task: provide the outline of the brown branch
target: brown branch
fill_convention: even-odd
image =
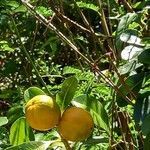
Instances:
[[[59,19],[63,20],[62,21],[72,25],[78,29],[84,32],[89,34],[90,32],[91,31],[87,29],[76,22],[72,20],[63,14],[59,12],[59,11],[55,9],[56,10],[53,10]]]
[[[101,19],[103,29],[106,36],[110,37],[111,36],[109,30],[107,23],[105,14],[103,8],[102,0],[98,0],[98,2],[100,9],[99,15]],[[112,52],[115,60],[117,60],[116,55],[115,48],[113,43],[111,39],[109,37],[107,40],[109,47],[111,47]]]
[[[26,1],[24,0],[22,0],[23,3],[30,11],[35,17],[36,18],[48,28],[55,32],[57,36],[59,36],[62,41],[67,44],[76,52],[93,68],[95,68],[96,71],[105,81],[107,83],[119,94],[130,104],[133,105],[133,104],[129,98],[122,93],[119,89],[111,80],[112,79],[110,79],[103,74],[98,67],[99,66],[95,66],[95,64],[88,59],[84,54],[82,54],[74,44],[61,32],[50,22],[43,16],[35,11],[33,6]]]
[[[122,0],[124,6],[127,10],[129,12],[133,13],[134,11],[132,7],[126,0]]]
[[[136,99],[136,97],[134,93],[133,92],[125,82],[124,79],[120,74],[117,67],[116,66],[113,61],[110,55],[112,54],[108,54],[105,56],[107,56],[110,62],[113,67],[113,68],[117,75],[123,87],[124,85],[125,89],[130,95],[132,97],[135,99]]]

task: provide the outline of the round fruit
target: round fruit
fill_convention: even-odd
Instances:
[[[90,113],[85,110],[81,108],[76,107],[72,107],[67,109],[66,109],[64,113],[63,114],[58,126],[58,130],[62,137],[67,140],[70,141],[80,141],[85,139],[89,136],[93,129],[94,124],[93,121],[92,117],[91,117]]]
[[[57,102],[54,102],[52,98],[46,95],[38,95],[32,98],[32,99],[28,101],[25,107],[25,113],[26,119],[30,126],[34,129],[41,131],[45,131],[50,129],[54,127],[58,124],[59,120],[60,120],[61,114],[59,107],[56,103]]]

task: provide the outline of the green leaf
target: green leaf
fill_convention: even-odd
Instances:
[[[74,98],[71,103],[75,106],[78,107],[85,109],[88,109],[86,108],[90,107],[91,101],[90,103],[90,99],[89,101],[88,98],[87,94],[84,94],[80,95]]]
[[[81,70],[68,66],[67,66],[63,68],[63,75],[74,74],[80,73],[81,75],[82,71]]]
[[[142,131],[144,135],[148,135],[150,132],[150,127],[149,129],[150,125],[150,114],[145,117],[141,127]]]
[[[94,120],[94,123],[101,128],[102,128],[108,132],[109,134],[109,125],[108,116],[105,110],[103,105],[97,100],[93,97],[89,96],[85,94],[81,95],[77,97],[74,98],[72,102],[72,104],[76,106],[77,107],[78,107],[89,110]]]
[[[122,45],[123,43],[120,39],[120,35],[127,30],[130,24],[135,21],[138,17],[139,16],[135,13],[128,13],[122,17],[121,18],[120,23],[119,21],[118,27],[116,33],[116,46],[118,50],[121,50],[122,49]]]
[[[38,6],[37,8],[36,6],[36,11],[42,15],[46,17],[52,16],[53,14],[52,10],[51,9],[47,9],[47,8],[42,6]]]
[[[27,9],[25,6],[21,5],[19,7],[12,11],[15,13],[22,13],[20,12],[24,13],[28,10]]]
[[[15,61],[13,60],[10,60],[6,61],[6,62],[4,66],[3,74],[6,76],[9,76],[9,74],[13,74],[17,72],[17,65]]]
[[[78,83],[78,79],[77,81],[76,77],[73,76],[68,78],[63,82],[61,90],[56,96],[56,100],[58,104],[59,104],[62,109],[62,110],[66,108],[70,103],[72,100],[77,89]]]
[[[133,61],[128,62],[123,65],[119,67],[119,73],[122,74],[120,75],[129,73],[134,70],[135,70],[135,67],[137,63],[135,63],[137,62],[133,60]]]
[[[91,3],[80,2],[77,2],[75,3],[79,6],[77,7],[89,9],[93,10],[97,12],[99,11],[99,7]]]
[[[103,105],[97,100],[94,101],[92,101],[91,106],[91,107],[90,111],[93,117],[95,124],[101,128],[102,128],[107,131],[108,134],[110,130],[109,129],[109,125],[108,116],[105,110]]]
[[[11,124],[19,118],[23,116],[24,116],[23,110],[23,106],[17,105],[18,106],[14,106],[9,109],[7,113],[7,117],[9,121],[8,124]]]
[[[3,51],[6,51],[12,52],[16,49],[14,49],[10,47],[8,46],[10,45],[6,45],[6,44],[2,46],[1,47]]]
[[[150,132],[146,137],[146,139],[144,141],[144,150],[149,150],[150,148]],[[149,128],[149,127],[148,126],[148,128]]]
[[[6,2],[5,2],[7,6],[10,6],[15,8],[19,7],[19,3],[16,1],[11,1],[13,0]]]
[[[132,58],[133,59],[137,58],[138,54],[144,49],[131,45],[128,46],[127,46],[122,50],[121,54],[121,58],[124,60],[130,60],[130,62]]]
[[[124,42],[129,44],[133,44],[137,46],[143,46],[145,45],[141,44],[141,38],[140,38],[137,36],[129,32],[124,33],[124,31],[120,36],[120,40]]]
[[[8,123],[8,121],[7,117],[0,117],[0,126],[2,126]]]
[[[142,84],[145,74],[143,73],[138,73],[140,74],[136,74],[128,77],[125,81],[126,87],[123,85],[122,84],[119,88],[120,92],[126,96],[130,95],[129,94],[129,91],[127,91],[127,87],[128,87],[128,89],[134,93],[136,95],[139,91],[141,88]],[[118,106],[123,107],[127,105],[128,105],[128,104],[124,98],[122,98],[118,93],[116,99]]]
[[[144,118],[150,113],[150,108],[149,110],[150,106],[150,91],[145,91],[147,92],[141,93],[139,94],[136,100],[136,102],[134,106],[134,117],[133,115],[136,124],[141,123],[139,122],[143,122]]]
[[[36,87],[31,87],[27,89],[24,93],[24,98],[26,102],[34,97],[34,96],[39,95],[45,95],[44,90],[43,92],[40,88]]]
[[[27,142],[31,140],[34,140],[34,135],[31,128],[30,128],[26,122],[25,117],[20,117],[22,118],[17,119],[12,125],[10,129],[10,137],[9,135],[10,143],[14,146],[19,145],[25,142]]]
[[[19,146],[14,146],[6,148],[5,150],[46,150],[52,142],[50,141],[30,141],[32,142],[28,142],[18,145]]]
[[[150,66],[150,48],[145,50],[138,56],[138,61],[141,63],[145,64],[149,64]]]

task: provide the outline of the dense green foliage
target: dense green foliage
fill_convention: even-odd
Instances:
[[[150,144],[150,111],[149,107],[150,99],[150,27],[149,12],[150,14],[149,0],[84,0],[30,0],[1,0],[0,3],[0,102],[0,149],[13,150],[26,150],[30,149],[34,150],[59,149],[65,149],[65,142],[61,141],[56,128],[47,132],[39,132],[34,130],[29,127],[24,116],[24,104],[35,95],[46,94],[55,98],[62,111],[71,105],[84,108],[90,112],[94,120],[95,127],[93,133],[87,140],[70,144],[71,148],[77,150],[105,150],[109,149],[116,150],[149,150]]]

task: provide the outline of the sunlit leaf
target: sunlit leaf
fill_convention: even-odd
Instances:
[[[131,23],[135,21],[138,17],[139,16],[135,13],[128,13],[122,17],[121,18],[120,23],[119,21],[118,27],[116,33],[116,46],[118,50],[121,50],[122,49],[122,45],[123,43],[120,39],[121,34],[126,31]]]
[[[23,13],[27,11],[27,8],[25,6],[21,5],[19,7],[12,11],[15,13],[19,13],[22,12]]]
[[[93,10],[97,12],[99,11],[99,7],[91,3],[87,3],[80,1],[82,2],[77,2],[77,5],[81,8],[87,8]]]
[[[78,79],[77,81],[76,77],[73,76],[68,78],[63,82],[61,90],[56,96],[56,100],[61,108],[64,109],[69,105],[72,100],[77,89],[78,83]]]
[[[53,13],[51,9],[49,7],[49,9],[45,7],[41,6],[38,6],[36,9],[38,13],[39,13],[46,17],[52,16]]]
[[[138,37],[129,33],[122,33],[120,36],[120,40],[127,43],[137,45],[141,45],[139,46],[143,45],[141,43],[141,38]]]
[[[8,121],[7,117],[0,117],[0,126],[2,126],[8,123]]]
[[[19,7],[19,3],[16,1],[15,1],[11,0],[13,1],[9,1],[5,4],[8,6],[14,7],[15,8]]]
[[[2,51],[7,51],[12,52],[16,49],[10,47],[9,43],[6,41],[2,40],[1,42],[0,40],[0,47]],[[0,21],[1,22],[3,19]],[[4,17],[4,16],[3,15],[3,17]]]
[[[108,117],[103,105],[98,101],[96,100],[92,102],[90,111],[93,117],[95,124],[101,128],[102,128],[108,132],[109,134],[110,129],[109,131],[109,126]]]
[[[28,142],[18,145],[19,146],[14,146],[6,148],[5,150],[47,150],[47,149],[52,142],[50,141],[30,141],[32,142]]]
[[[120,74],[126,74],[134,70],[135,70],[135,68],[137,64],[135,60],[128,62],[124,64],[124,65],[119,67],[119,70]]]
[[[24,93],[24,97],[25,101],[27,101],[34,97],[34,96],[39,95],[45,95],[44,90],[43,92],[40,88],[36,87],[31,87],[27,89]]]
[[[143,49],[132,45],[128,45],[130,46],[126,46],[122,51],[121,54],[121,58],[124,60],[130,60],[138,55]]]
[[[68,66],[67,66],[63,68],[63,73],[64,75],[69,74],[73,74],[82,73],[82,71],[78,69]]]
[[[15,146],[18,145],[23,144],[21,143],[27,142],[33,140],[34,140],[34,135],[31,128],[30,128],[26,122],[25,117],[20,117],[22,118],[17,119],[12,125],[10,129],[10,133],[9,140],[10,138],[10,143]]]

